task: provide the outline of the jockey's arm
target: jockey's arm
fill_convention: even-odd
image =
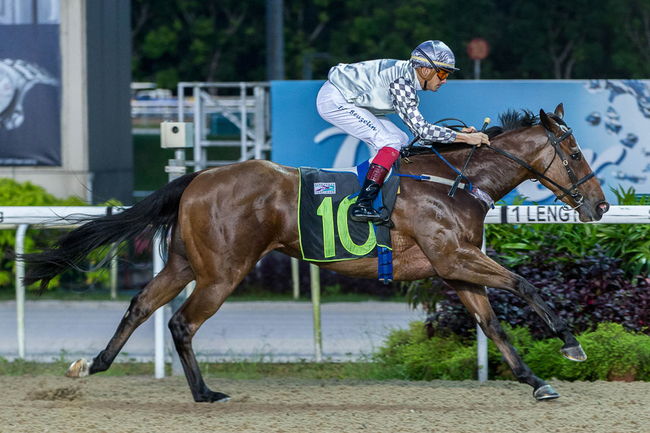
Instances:
[[[473,145],[487,144],[489,141],[486,135],[482,133],[472,133],[473,128],[466,128],[461,132],[457,132],[451,129],[427,122],[419,111],[416,90],[410,81],[400,77],[399,79],[390,84],[389,88],[393,101],[393,105],[396,112],[413,133],[414,135],[419,136],[421,140],[444,143],[461,142]]]

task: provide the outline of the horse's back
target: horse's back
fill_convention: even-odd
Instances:
[[[199,231],[207,236],[220,231],[230,234],[240,246],[245,244],[249,236],[257,236],[279,245],[297,240],[296,213],[298,186],[298,169],[263,160],[252,160],[206,170],[200,173],[190,184],[185,191],[181,200],[179,212],[179,221],[184,238],[191,231]]]
[[[185,192],[184,201],[191,200],[195,195],[203,198],[212,197],[216,199],[222,199],[226,198],[234,203],[248,198],[252,195],[258,197],[263,197],[281,194],[297,193],[297,169],[280,165],[266,160],[251,160],[205,170],[198,175],[188,187]]]

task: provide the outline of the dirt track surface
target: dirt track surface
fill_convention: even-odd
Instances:
[[[650,383],[627,383],[613,382],[577,383],[551,382],[563,396],[552,402],[534,402],[530,387],[511,382],[492,382],[482,386],[475,382],[371,382],[280,380],[209,380],[209,385],[232,396],[229,403],[201,404],[193,403],[183,377],[158,380],[142,377],[94,377],[76,380],[60,377],[3,377],[0,382],[0,432],[279,432],[438,432],[442,433],[481,432],[591,432],[602,433],[629,432],[650,433]]]

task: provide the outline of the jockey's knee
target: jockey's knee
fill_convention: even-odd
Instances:
[[[409,138],[407,134],[400,130],[396,130],[390,134],[390,138],[392,143],[389,146],[399,151],[402,148],[406,146],[409,142]]]
[[[385,147],[389,147],[398,151],[402,148],[408,144],[409,140],[408,135],[396,127],[393,128],[388,128],[387,127],[388,131],[378,136],[373,144],[380,150]]]

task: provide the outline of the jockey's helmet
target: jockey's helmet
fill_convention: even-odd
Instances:
[[[420,44],[412,51],[410,59],[411,64],[416,68],[422,67],[435,69],[436,71],[441,69],[451,73],[460,69],[455,67],[455,57],[452,51],[444,42],[437,40],[428,40]]]

